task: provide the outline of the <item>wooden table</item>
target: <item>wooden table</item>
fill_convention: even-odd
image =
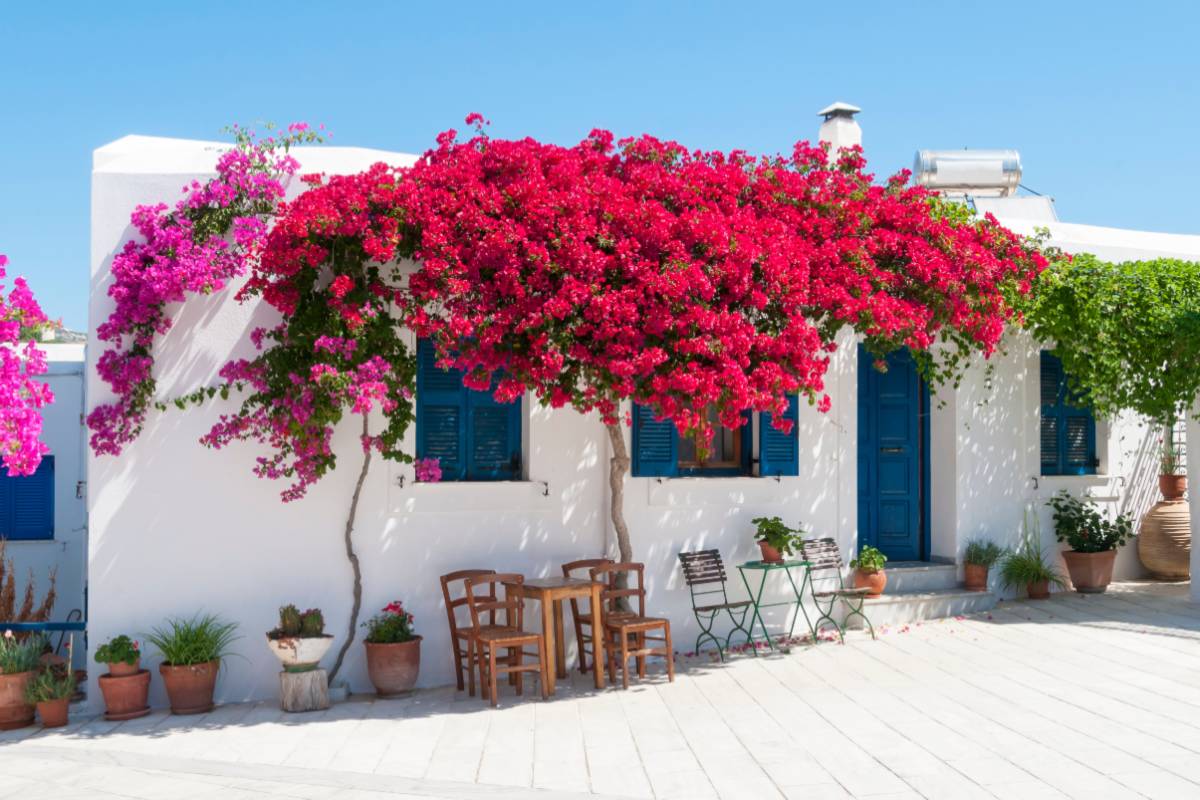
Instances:
[[[567,678],[562,601],[570,599],[590,599],[593,618],[592,632],[594,681],[597,689],[604,689],[605,658],[604,651],[605,635],[600,617],[602,584],[591,580],[561,577],[527,579],[521,587],[524,598],[536,600],[541,604],[543,630],[547,660],[553,659],[553,667],[547,668],[547,686],[549,694],[554,694],[556,678]]]

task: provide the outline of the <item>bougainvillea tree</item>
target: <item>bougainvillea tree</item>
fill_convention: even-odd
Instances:
[[[0,460],[10,476],[32,475],[49,449],[40,439],[42,427],[41,409],[53,401],[53,394],[47,385],[35,378],[47,371],[46,354],[34,344],[38,332],[48,321],[24,279],[18,276],[13,281],[13,287],[6,297],[0,283]],[[0,280],[6,277],[7,256],[0,254]]]

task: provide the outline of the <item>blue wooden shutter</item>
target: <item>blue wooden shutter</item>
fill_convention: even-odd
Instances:
[[[771,412],[760,412],[760,439],[759,444],[760,476],[795,476],[799,475],[798,462],[798,395],[791,395],[788,400],[788,407],[784,417],[794,422],[790,434],[784,434],[773,426]]]
[[[3,505],[3,512],[0,516],[4,524],[3,536],[11,540],[25,540],[54,539],[54,492],[55,464],[53,455],[44,457],[36,472],[29,476],[11,477],[6,474],[0,477],[0,501]]]
[[[670,420],[656,421],[654,411],[650,407],[634,403],[633,407],[632,460],[632,473],[634,477],[675,477],[678,473],[678,448],[677,433],[674,423]]]
[[[468,432],[469,451],[467,462],[468,480],[517,480],[521,473],[520,455],[521,451],[521,402],[517,400],[509,403],[498,403],[491,393],[499,381],[493,381],[492,389],[486,392],[467,390]]]
[[[462,372],[457,370],[444,370],[436,365],[436,350],[428,340],[419,340],[417,348],[418,361],[416,406],[417,418],[417,458],[439,458],[443,481],[463,480],[467,473],[467,423],[466,390],[462,383]]]
[[[1096,469],[1095,422],[1093,413],[1080,398],[1070,395],[1068,380],[1060,360],[1049,352],[1043,351],[1040,358],[1041,430],[1041,470],[1043,474],[1073,475],[1094,474]]]

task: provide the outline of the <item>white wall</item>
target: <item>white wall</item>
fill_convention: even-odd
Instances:
[[[336,446],[344,461],[302,501],[282,505],[277,485],[254,478],[249,469],[260,450],[249,445],[208,452],[196,442],[229,403],[152,416],[140,438],[120,458],[88,456],[90,488],[90,640],[93,647],[119,633],[142,634],[169,616],[212,611],[239,622],[243,636],[219,686],[219,700],[274,696],[277,666],[261,642],[281,603],[323,607],[330,630],[344,637],[352,579],[343,554],[342,533],[360,451],[352,424],[338,432]],[[448,639],[437,576],[459,568],[489,567],[537,576],[558,573],[561,562],[611,552],[607,506],[608,441],[598,419],[526,405],[526,481],[487,484],[413,484],[411,468],[376,460],[365,484],[354,538],[364,571],[364,617],[395,598],[407,603],[423,636],[422,685],[452,681]],[[849,556],[856,538],[857,359],[853,336],[845,335],[826,379],[834,410],[824,416],[803,405],[800,426],[802,464],[799,478],[627,479],[625,505],[637,558],[648,563],[649,611],[671,618],[678,651],[690,650],[697,631],[676,565],[678,551],[716,546],[729,566],[757,556],[750,518],[777,514],[789,522],[802,522],[815,535],[835,536]],[[1037,352],[1026,343],[998,359],[997,381],[985,392],[982,368],[933,412],[933,555],[955,557],[967,535],[988,535],[1005,544],[1015,543],[1024,504],[1041,501],[1051,487],[1043,482],[1035,493],[1031,477],[1037,475],[1037,408],[1026,384]],[[112,255],[131,234],[127,219],[135,204],[172,200],[186,181],[205,178],[215,145],[129,136],[96,152],[94,174],[90,359],[104,351],[93,332],[112,309],[106,291]],[[230,289],[215,296],[192,298],[156,349],[159,396],[172,397],[213,381],[226,360],[251,353],[246,334],[274,316],[266,306],[233,303]],[[408,164],[409,156],[341,148],[298,149],[304,171],[350,172],[380,160]],[[351,649],[343,674],[357,691],[369,688],[358,644]],[[1119,486],[1129,466],[1117,458],[1109,479],[1057,479],[1077,488]],[[110,399],[108,388],[89,368],[88,396],[92,405]],[[730,594],[745,596],[734,570]],[[156,679],[152,703],[165,701]]]
[[[51,621],[65,621],[73,610],[84,611],[87,551],[86,505],[77,485],[84,480],[84,429],[81,418],[84,408],[83,378],[84,360],[84,345],[44,343],[40,345],[47,352],[48,372],[42,378],[54,392],[55,402],[43,409],[43,439],[55,459],[54,536],[53,540],[13,541],[6,544],[7,556],[12,559],[18,580],[17,589],[19,598],[31,573],[36,587],[36,598],[39,603],[48,586],[48,577],[51,570],[57,568],[56,599]],[[76,633],[77,654],[76,665],[82,665],[83,638]],[[50,639],[57,644],[59,636],[55,633]]]

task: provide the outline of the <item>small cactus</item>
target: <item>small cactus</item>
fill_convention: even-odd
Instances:
[[[292,637],[300,635],[302,626],[302,620],[301,613],[293,603],[280,608],[279,613],[280,618],[279,631],[282,636]]]
[[[324,631],[324,622],[323,615],[320,609],[313,608],[303,612],[300,619],[300,635],[303,637],[319,637],[323,635]]]

